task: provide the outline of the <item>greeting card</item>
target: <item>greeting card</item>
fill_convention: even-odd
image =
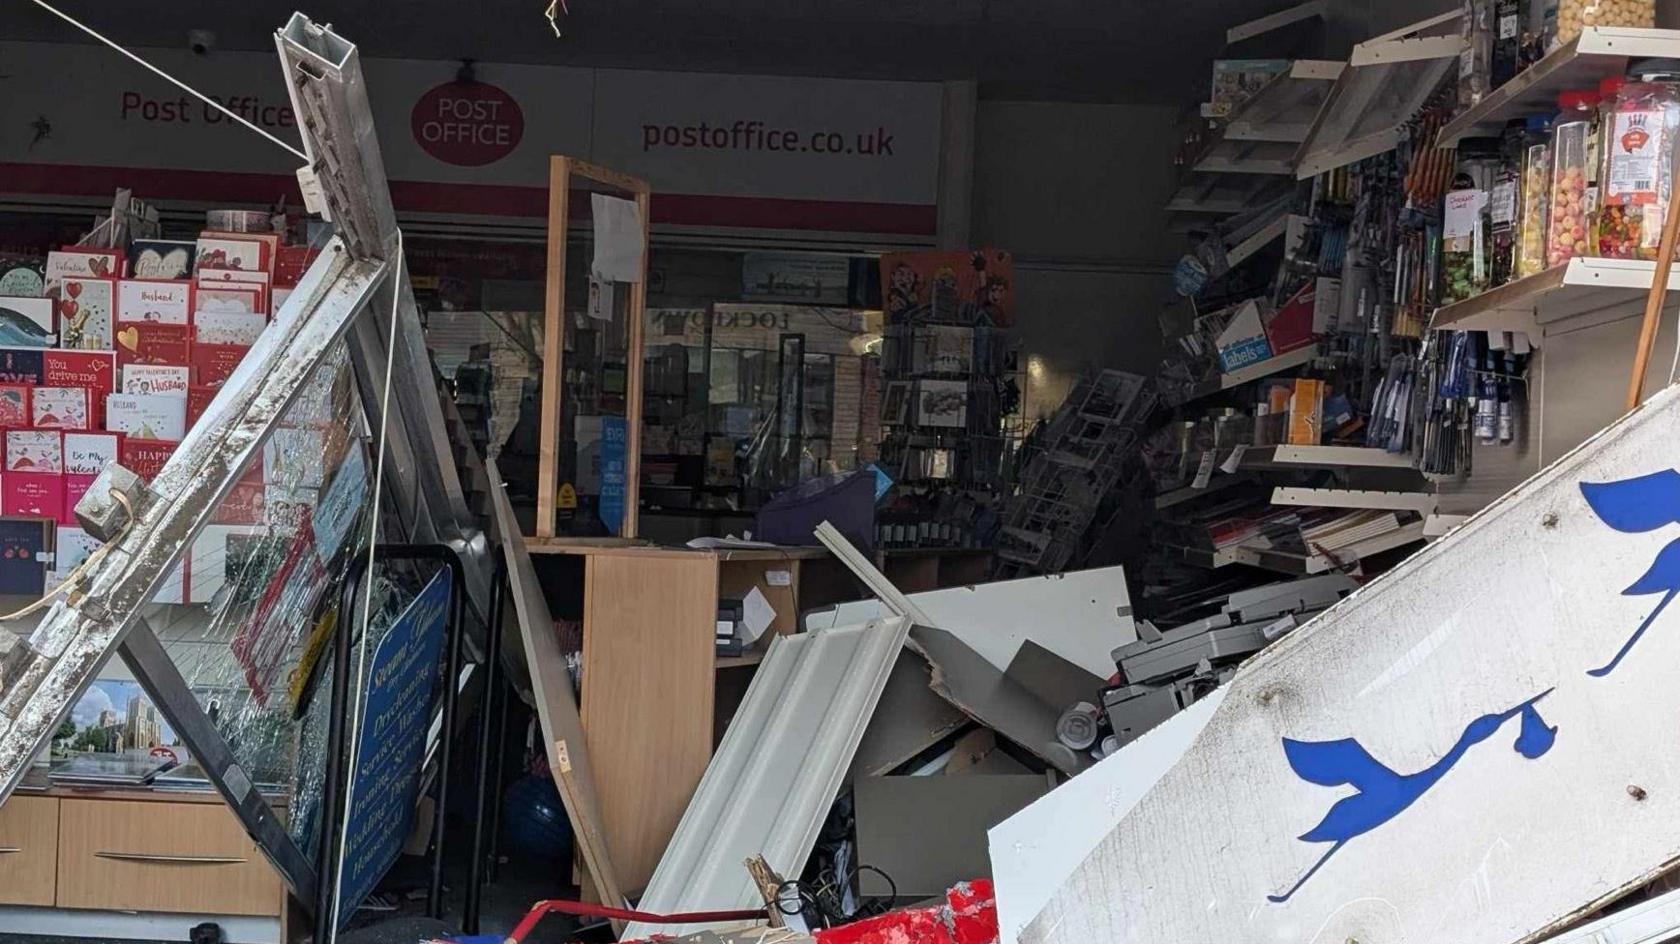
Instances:
[[[135,438],[178,442],[185,435],[186,396],[182,394],[169,395],[159,394],[144,395],[122,394],[109,394],[106,399],[106,428],[111,431],[121,432]]]
[[[252,310],[266,314],[269,310],[269,284],[270,276],[267,272],[238,270],[214,270],[200,269],[195,276],[199,290],[223,288],[239,288],[257,291],[257,297]]]
[[[189,281],[175,281],[127,279],[119,281],[116,311],[117,322],[152,322],[184,325],[189,323],[193,309],[193,283]]]
[[[274,268],[274,282],[276,286],[296,286],[313,261],[320,253],[320,248],[308,246],[281,246],[276,253],[276,262]]]
[[[51,299],[36,297],[9,297],[0,297],[0,343],[28,347],[50,347],[58,343],[54,328],[54,303]]]
[[[285,304],[295,290],[293,287],[281,286],[273,286],[270,292],[270,310],[272,314],[277,315],[282,311]]]
[[[62,281],[61,296],[57,304],[58,323],[61,335],[60,346],[70,349],[110,349],[112,342],[117,281],[113,279],[67,277]]]
[[[124,324],[116,331],[115,340],[119,362],[124,365],[138,364],[188,365],[192,357],[191,326],[155,323]]]
[[[128,394],[188,394],[192,369],[186,366],[130,363],[122,367],[122,392]]]
[[[188,388],[187,425],[189,430],[194,426],[209,406],[220,388],[204,386],[195,384]]]
[[[195,306],[199,314],[206,312],[259,313],[259,304],[262,293],[260,287],[231,283],[206,283],[200,282],[196,287]]]
[[[228,312],[199,310],[194,320],[195,341],[208,344],[225,344],[249,346],[254,344],[268,324],[268,320],[264,315],[252,312]]]
[[[197,244],[192,241],[158,240],[134,240],[131,245],[132,265],[131,275],[135,278],[172,280],[188,278],[192,271]]]
[[[57,474],[63,472],[62,433],[58,430],[14,429],[5,432],[5,469],[9,472],[41,472]]]
[[[199,384],[210,386],[218,386],[231,376],[249,350],[249,346],[194,343],[192,347],[192,364],[197,371],[196,379]]]
[[[266,486],[261,482],[248,482],[242,481],[234,486],[212,514],[211,522],[226,524],[260,524],[266,522]]]
[[[57,521],[63,513],[64,499],[64,477],[58,473],[26,472],[9,472],[0,477],[0,514],[50,518]]]
[[[252,271],[265,269],[268,244],[263,240],[243,235],[227,234],[200,235],[196,243],[195,267],[198,272],[215,269]]]
[[[250,567],[248,555],[240,551],[241,542],[264,534],[265,530],[248,524],[206,524],[192,543],[187,567],[191,576],[188,603],[210,603],[225,586],[256,573],[258,569]]]
[[[44,592],[46,570],[53,557],[55,523],[49,519],[31,517],[24,518],[0,519],[0,594],[38,596]]]
[[[32,386],[24,384],[2,384],[0,388],[0,428],[20,427],[30,425],[31,419],[29,400]]]
[[[67,473],[61,476],[63,496],[58,520],[61,525],[76,525],[78,521],[74,510],[76,505],[91,486],[96,479],[97,475],[73,474]]]
[[[31,425],[35,427],[77,430],[91,429],[91,406],[92,398],[88,389],[84,387],[40,386],[31,391]]]
[[[48,593],[61,583],[78,566],[100,547],[103,543],[75,524],[66,524],[61,522],[56,530],[55,542],[56,546],[52,555],[52,563],[47,572],[45,589]]]
[[[132,436],[124,436],[120,442],[119,451],[122,465],[143,479],[149,482],[160,472],[178,446],[178,441],[161,441],[140,439]]]
[[[0,348],[0,383],[34,385],[46,382],[44,370],[44,358],[49,351],[45,349],[13,348]]]
[[[66,431],[63,435],[63,454],[64,470],[67,475],[96,475],[120,456],[122,436],[118,433],[99,431]]]
[[[49,252],[44,272],[44,292],[47,297],[61,298],[62,280],[68,277],[117,278],[123,271],[123,257],[121,251],[105,249],[69,248],[62,250]]]
[[[86,351],[49,350],[41,352],[42,364],[38,383],[57,386],[76,386],[89,388],[97,393],[115,392],[117,388],[117,353],[112,350]],[[0,348],[0,362],[4,362],[4,351]]]
[[[45,285],[42,273],[42,265],[38,259],[13,257],[0,254],[0,295],[16,297],[45,297]]]

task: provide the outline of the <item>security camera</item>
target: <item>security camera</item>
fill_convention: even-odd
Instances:
[[[215,48],[216,39],[215,34],[208,30],[188,30],[187,38],[189,47],[194,54],[202,56],[207,54]]]

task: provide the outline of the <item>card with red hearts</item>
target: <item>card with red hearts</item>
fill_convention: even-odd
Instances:
[[[62,293],[57,305],[61,348],[81,350],[112,348],[117,281],[113,279],[66,277],[62,281]]]

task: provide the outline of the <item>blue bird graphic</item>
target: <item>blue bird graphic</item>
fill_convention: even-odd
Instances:
[[[1648,532],[1672,523],[1680,523],[1680,472],[1668,469],[1643,476],[1604,483],[1579,483],[1583,496],[1596,515],[1609,527],[1624,533]],[[1644,575],[1621,592],[1626,596],[1662,593],[1663,597],[1607,664],[1588,671],[1589,676],[1604,677],[1615,669],[1680,591],[1680,538],[1662,548]]]
[[[1273,903],[1287,902],[1345,843],[1382,825],[1399,815],[1432,787],[1463,757],[1470,747],[1493,736],[1509,719],[1521,715],[1521,728],[1512,749],[1530,760],[1544,755],[1554,744],[1557,728],[1546,725],[1535,705],[1553,690],[1549,689],[1503,712],[1481,715],[1470,722],[1452,748],[1432,765],[1412,774],[1401,774],[1373,758],[1355,738],[1314,742],[1283,738],[1283,748],[1292,770],[1305,781],[1324,786],[1352,785],[1358,792],[1336,802],[1316,826],[1297,838],[1306,843],[1334,843],[1286,892],[1267,897]]]

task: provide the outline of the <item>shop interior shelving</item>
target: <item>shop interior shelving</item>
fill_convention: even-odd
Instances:
[[[1225,141],[1280,142],[1298,144],[1306,139],[1318,111],[1334,83],[1346,66],[1341,61],[1301,59],[1292,62],[1289,69],[1270,81],[1234,111],[1225,122],[1221,135]]]
[[[1354,46],[1349,62],[1331,89],[1296,157],[1296,176],[1305,179],[1395,148],[1403,137],[1407,123],[1457,63],[1462,41],[1456,33],[1461,13],[1455,9]]]
[[[1444,125],[1437,140],[1443,146],[1450,146],[1467,136],[1498,136],[1509,120],[1536,114],[1555,113],[1558,94],[1565,90],[1596,87],[1601,78],[1624,75],[1630,61],[1648,58],[1680,58],[1680,30],[1595,26],[1585,28],[1578,38],[1554,50]]]
[[[1434,329],[1513,331],[1525,332],[1536,338],[1561,326],[1581,327],[1596,316],[1605,322],[1639,314],[1638,302],[1646,296],[1654,275],[1655,263],[1648,261],[1578,257],[1542,272],[1507,283],[1469,299],[1438,308],[1431,323]],[[1680,268],[1670,273],[1669,291],[1680,289]]]
[[[1349,509],[1411,511],[1427,515],[1433,512],[1437,506],[1437,496],[1428,492],[1278,486],[1274,488],[1271,501],[1275,505],[1283,505]]]
[[[1254,175],[1266,177],[1287,177],[1293,173],[1294,146],[1286,142],[1275,142],[1260,140],[1232,140],[1228,136],[1205,149],[1192,168],[1194,172],[1201,174]]]
[[[1226,39],[1227,45],[1234,45],[1303,21],[1324,17],[1329,7],[1329,0],[1309,0],[1271,14],[1238,24],[1227,29]]]
[[[1160,493],[1155,497],[1155,506],[1157,510],[1162,510],[1209,495],[1223,491],[1234,486],[1247,484],[1255,480],[1251,476],[1240,474],[1214,476],[1205,487],[1198,488],[1193,485],[1183,487]]]
[[[1409,455],[1390,453],[1381,449],[1365,447],[1329,445],[1279,445],[1246,449],[1240,462],[1240,469],[1257,470],[1280,468],[1413,468]]]
[[[1416,521],[1391,532],[1329,552],[1305,555],[1284,551],[1237,546],[1224,549],[1216,554],[1234,562],[1291,575],[1315,575],[1346,567],[1366,558],[1423,540],[1423,521]]]
[[[1318,345],[1308,345],[1301,348],[1254,363],[1205,381],[1189,389],[1182,398],[1174,401],[1175,405],[1181,405],[1240,386],[1244,384],[1311,363],[1318,355]]]

